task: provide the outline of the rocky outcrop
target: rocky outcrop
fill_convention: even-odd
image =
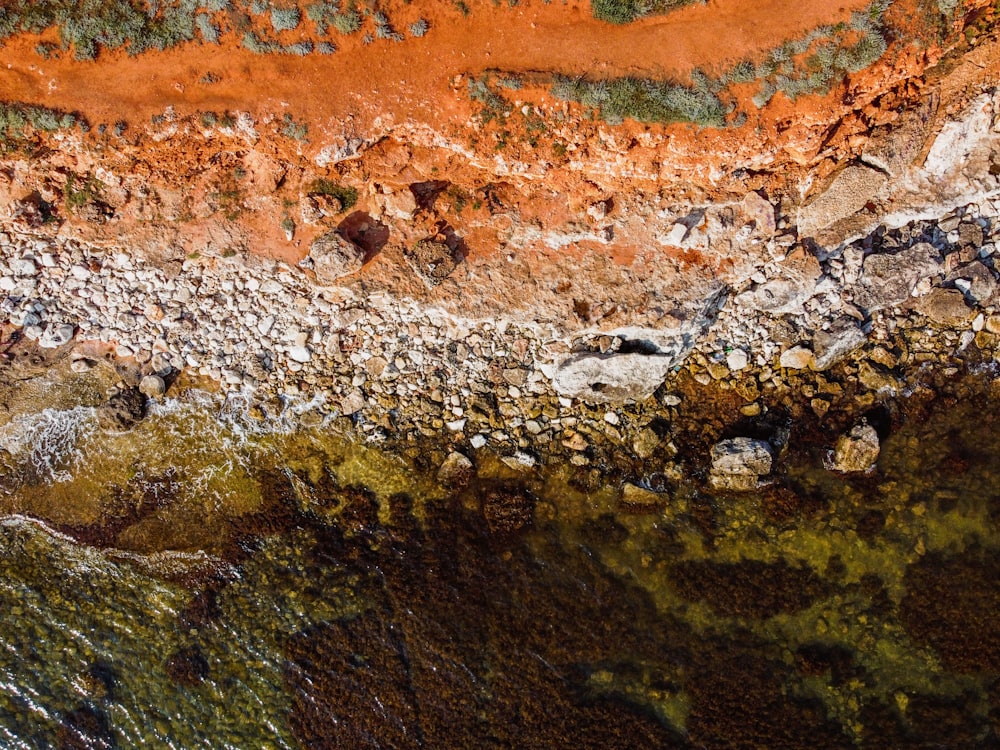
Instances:
[[[310,247],[309,253],[300,265],[312,269],[320,286],[329,286],[346,276],[356,273],[362,268],[365,256],[364,250],[346,239],[337,231],[331,231],[314,240]]]

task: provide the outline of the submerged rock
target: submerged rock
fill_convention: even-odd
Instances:
[[[501,484],[488,487],[481,495],[481,504],[483,515],[491,532],[502,534],[513,533],[531,524],[533,520],[536,499],[522,486],[515,484]]]
[[[464,488],[475,475],[474,465],[470,459],[460,452],[453,451],[446,458],[439,468],[437,475],[438,481],[445,486],[456,489]]]
[[[865,423],[856,426],[848,433],[839,438],[835,447],[830,465],[833,470],[844,473],[865,472],[873,468],[877,461],[880,451],[880,444],[876,429]]]
[[[108,430],[123,431],[129,429],[146,416],[147,399],[145,395],[136,387],[122,389],[110,397],[106,403],[98,407],[97,412],[98,420],[101,427]]]
[[[765,441],[744,437],[738,437],[718,442],[711,450],[712,465],[709,478],[711,486],[716,489],[746,491],[756,487],[759,477],[770,473],[773,459],[771,446]]]

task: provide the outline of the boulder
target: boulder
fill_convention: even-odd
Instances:
[[[311,266],[318,283],[325,286],[331,285],[339,279],[359,271],[363,264],[365,255],[364,250],[346,239],[336,231],[331,231],[314,240],[310,247],[309,253],[301,264],[307,267]]]
[[[935,288],[915,305],[915,309],[928,318],[933,323],[940,328],[958,328],[966,326],[971,320],[975,312],[967,306],[964,295],[956,289]]]
[[[814,355],[812,351],[803,346],[796,346],[782,352],[779,359],[779,363],[781,367],[791,369],[806,369],[810,367],[814,364]]]
[[[709,478],[711,486],[716,489],[746,491],[756,487],[759,477],[770,473],[773,459],[771,446],[767,442],[746,437],[738,437],[718,442],[711,450],[711,468]]]
[[[583,353],[569,357],[560,364],[553,379],[553,388],[561,395],[573,398],[579,398],[590,403],[606,403],[644,400],[651,395],[664,381],[675,362],[674,357],[631,353],[619,354]]]
[[[164,395],[166,388],[163,378],[155,374],[150,374],[143,377],[140,382],[138,387],[140,392],[145,396],[151,398],[158,398]]]
[[[856,426],[848,433],[839,438],[835,447],[830,465],[833,470],[844,473],[865,472],[873,468],[877,461],[880,451],[879,439],[875,429],[865,423]]]
[[[944,272],[937,250],[928,243],[918,243],[894,255],[886,254],[869,255],[864,260],[860,279],[854,291],[854,300],[857,305],[870,312],[897,305],[908,300],[920,281]]]
[[[782,263],[777,276],[737,296],[734,301],[742,306],[777,315],[800,312],[803,304],[814,295],[821,270],[818,261],[814,256],[800,252],[790,256]]]
[[[884,173],[863,165],[852,165],[842,170],[830,184],[825,191],[799,210],[798,217],[799,237],[816,237],[823,230],[859,212],[886,186],[888,179]]]
[[[461,256],[455,253],[446,243],[428,239],[415,242],[412,248],[404,250],[404,255],[407,261],[416,274],[430,287],[437,286],[457,268]]]

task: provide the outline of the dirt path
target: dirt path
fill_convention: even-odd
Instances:
[[[240,109],[259,113],[288,111],[314,129],[342,132],[351,118],[360,130],[379,116],[440,124],[464,124],[469,112],[467,103],[452,96],[449,84],[458,73],[477,73],[488,68],[553,71],[602,77],[625,74],[682,76],[694,67],[710,69],[751,57],[823,24],[848,19],[851,11],[866,6],[866,0],[848,0],[832,5],[825,0],[712,0],[708,2],[621,28],[593,20],[587,2],[522,4],[513,8],[484,4],[464,18],[448,3],[421,8],[418,13],[431,21],[431,31],[423,38],[361,46],[361,34],[336,39],[341,49],[332,56],[259,56],[239,47],[231,34],[222,46],[193,45],[132,58],[119,52],[102,54],[99,63],[41,59],[33,52],[38,37],[15,38],[0,50],[0,97],[81,112],[93,122],[145,122],[171,105],[181,114],[202,110]],[[408,6],[402,6],[399,18],[418,14]],[[208,72],[218,79],[214,84],[201,82]]]

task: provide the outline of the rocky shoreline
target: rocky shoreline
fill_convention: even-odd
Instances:
[[[566,334],[553,327],[502,320],[462,320],[435,308],[376,294],[363,299],[343,288],[317,286],[307,273],[279,262],[240,258],[188,258],[173,276],[136,257],[68,240],[0,235],[0,310],[25,340],[71,358],[74,371],[86,371],[103,351],[128,364],[120,391],[137,388],[155,398],[182,373],[215,382],[222,392],[252,401],[261,420],[276,416],[294,401],[299,420],[308,427],[329,418],[365,440],[401,444],[433,437],[466,452],[488,446],[514,468],[528,469],[552,454],[583,467],[619,451],[640,460],[677,450],[670,436],[683,434],[706,447],[737,423],[766,422],[770,410],[825,419],[847,433],[868,409],[898,394],[913,393],[927,370],[952,376],[1000,358],[999,289],[993,270],[1000,199],[963,207],[933,222],[916,222],[893,231],[878,231],[835,252],[816,255],[799,246],[752,275],[742,289],[723,288],[695,316],[670,329],[627,328]],[[739,489],[742,479],[716,483],[719,488]],[[698,401],[714,392],[715,408]]]

